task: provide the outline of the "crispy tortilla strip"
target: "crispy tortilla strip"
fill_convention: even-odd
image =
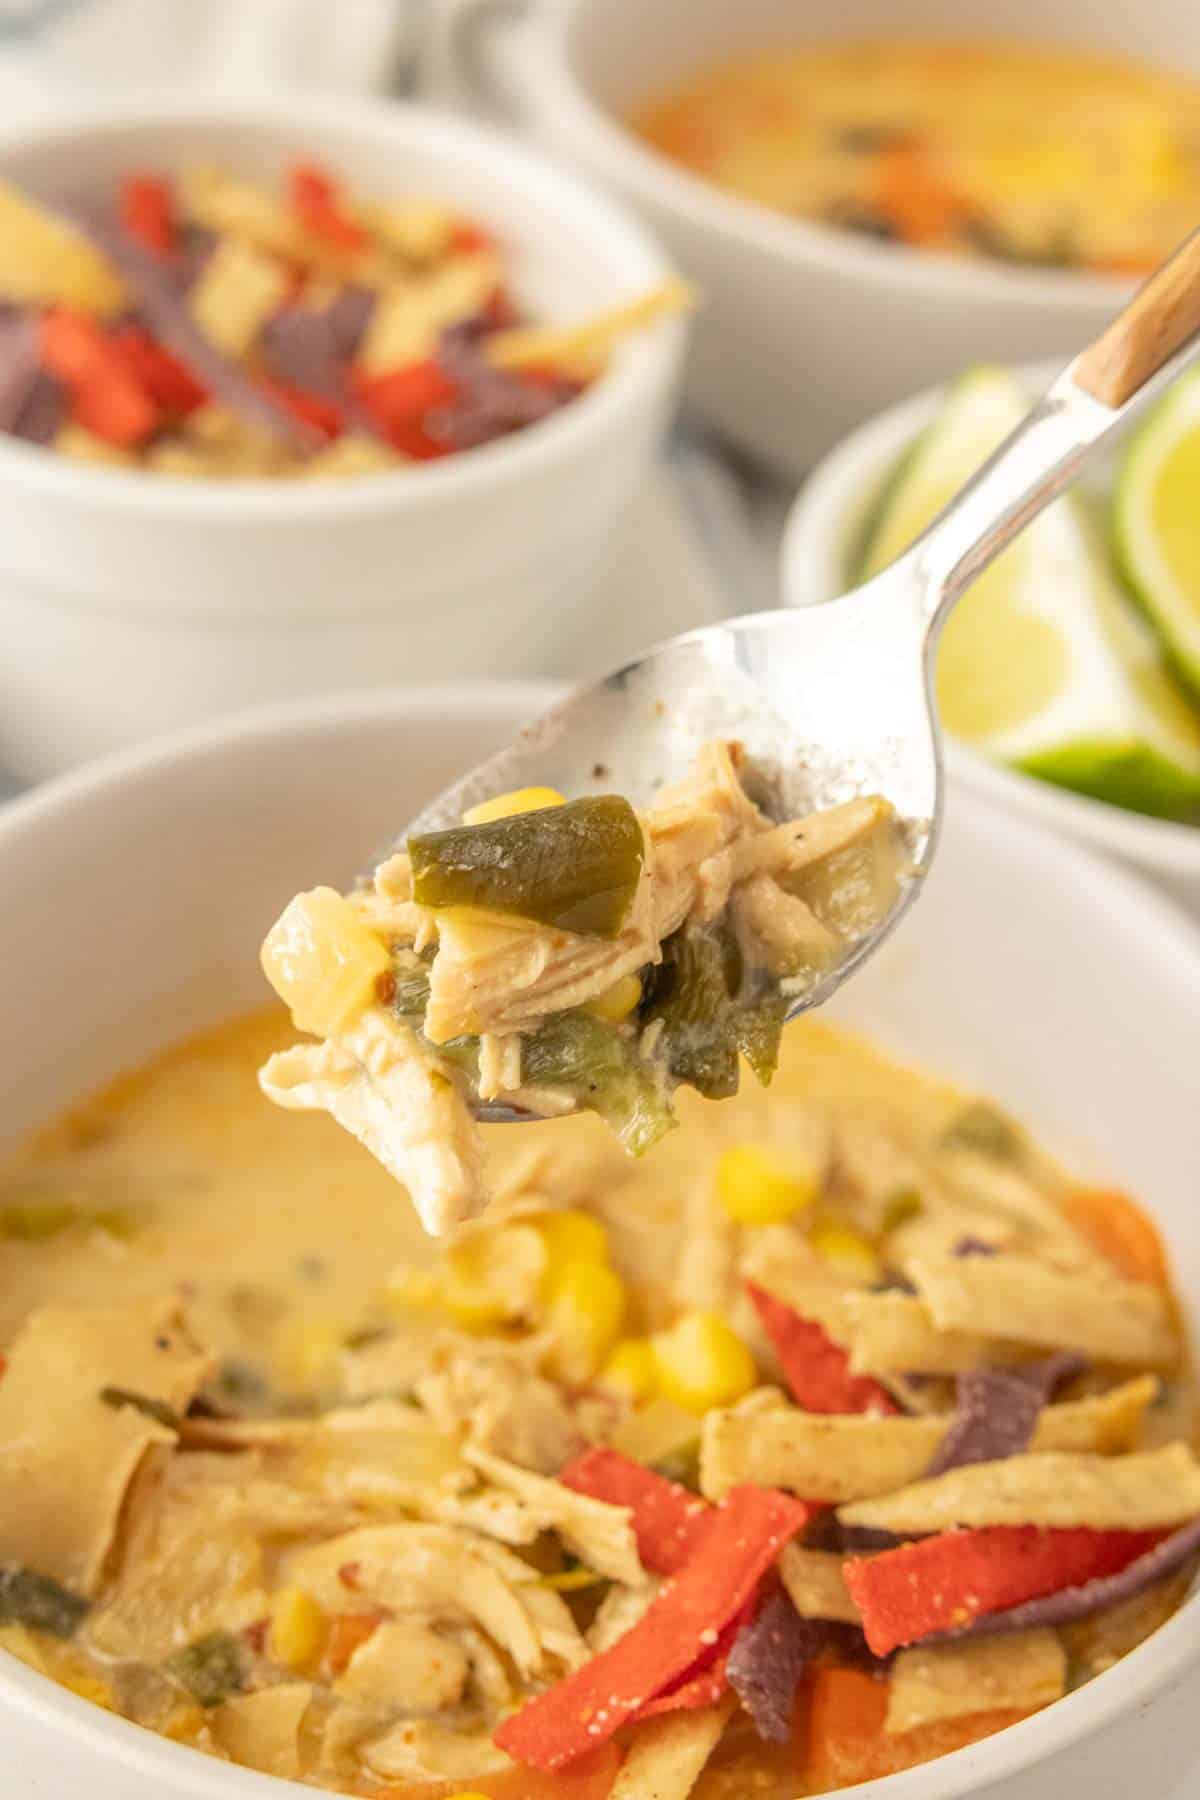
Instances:
[[[961,1644],[911,1648],[901,1652],[893,1665],[886,1722],[887,1733],[899,1735],[936,1722],[995,1710],[1032,1711],[1059,1699],[1065,1690],[1066,1654],[1054,1630],[1044,1629]]]
[[[210,1721],[214,1739],[234,1762],[270,1775],[293,1779],[301,1775],[299,1733],[313,1693],[311,1683],[295,1682],[268,1687],[254,1693],[235,1696],[215,1710]]]
[[[966,1466],[914,1484],[882,1498],[841,1507],[841,1523],[904,1533],[936,1533],[954,1528],[1011,1525],[1139,1531],[1178,1525],[1200,1515],[1200,1466],[1186,1444],[1176,1444],[1157,1451],[1116,1457],[1059,1453],[1018,1455],[1002,1461]]]
[[[938,1329],[922,1299],[899,1292],[871,1292],[835,1276],[789,1229],[769,1229],[754,1233],[741,1261],[744,1274],[806,1318],[819,1323],[832,1339],[849,1351],[854,1374],[954,1374],[988,1360],[1004,1360],[996,1354],[999,1346],[976,1331]]]
[[[782,1553],[778,1565],[780,1576],[798,1614],[803,1618],[859,1624],[861,1619],[860,1612],[847,1587],[843,1572],[844,1557],[839,1552],[815,1550],[791,1543]]]
[[[736,1703],[731,1695],[718,1706],[701,1711],[667,1714],[651,1719],[638,1730],[609,1795],[609,1800],[687,1800],[719,1740]]]
[[[83,1594],[94,1594],[115,1535],[125,1492],[148,1451],[175,1445],[175,1432],[133,1404],[108,1405],[99,1396],[106,1387],[142,1397],[172,1414],[182,1413],[212,1368],[211,1359],[191,1337],[174,1298],[130,1305],[87,1308],[50,1306],[33,1313],[13,1345],[0,1389],[0,1561],[24,1564]]]
[[[630,1508],[611,1505],[566,1487],[562,1483],[528,1471],[476,1447],[467,1446],[462,1457],[501,1489],[506,1489],[523,1502],[542,1530],[553,1530],[572,1553],[591,1569],[627,1586],[643,1586],[647,1578],[638,1555]]]
[[[880,1293],[859,1291],[848,1296],[844,1304],[846,1344],[850,1351],[853,1373],[896,1375],[911,1372],[952,1375],[977,1367],[982,1361],[1003,1360],[1000,1342],[972,1331],[938,1328],[921,1299],[897,1291]]]
[[[719,1499],[741,1481],[777,1486],[839,1504],[874,1498],[921,1480],[952,1421],[947,1417],[880,1417],[869,1415],[813,1415],[789,1406],[753,1414],[733,1409],[710,1412],[702,1431],[701,1488],[708,1499]],[[1031,1445],[1034,1450],[1116,1455],[1130,1449],[1137,1439],[1142,1417],[1158,1391],[1156,1379],[1146,1375],[1093,1398],[1044,1407]]]
[[[1166,1367],[1177,1361],[1180,1348],[1164,1294],[1156,1288],[1132,1283],[1099,1271],[1066,1273],[1034,1258],[1005,1254],[982,1257],[912,1258],[907,1271],[939,1328],[981,1331],[1048,1348],[1075,1350],[1098,1360]]]
[[[496,333],[484,342],[488,359],[495,367],[511,369],[554,363],[569,363],[606,357],[620,337],[669,317],[691,311],[697,303],[696,290],[680,277],[671,277],[638,297],[574,325],[519,327]]]

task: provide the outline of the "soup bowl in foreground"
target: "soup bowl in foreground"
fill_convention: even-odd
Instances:
[[[285,898],[317,879],[342,884],[424,799],[503,740],[548,697],[537,687],[461,687],[383,694],[260,711],[145,746],[52,785],[0,815],[0,949],[6,971],[7,1097],[2,1131],[10,1144],[78,1097],[171,1042],[263,1001],[256,946]],[[1200,1006],[1200,947],[1171,907],[1124,873],[1103,871],[1085,853],[953,789],[945,838],[928,892],[892,945],[839,995],[836,1014],[898,1056],[991,1092],[1083,1173],[1128,1185],[1156,1215],[1168,1240],[1186,1307],[1200,1318],[1200,1231],[1195,1216],[1194,1041]],[[1096,1800],[1185,1800],[1200,1774],[1193,1715],[1200,1698],[1200,1598],[1196,1598],[1115,1669],[1026,1722],[942,1760],[855,1790],[866,1800],[1058,1800],[1067,1791]],[[0,1733],[5,1749],[4,1800],[35,1800],[85,1788],[97,1800],[269,1800],[313,1791],[217,1762],[116,1719],[0,1654]]]

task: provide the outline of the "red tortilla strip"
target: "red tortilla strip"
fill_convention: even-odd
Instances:
[[[352,253],[361,250],[368,240],[365,230],[345,207],[338,185],[328,172],[313,164],[300,162],[289,171],[288,191],[291,207],[305,229],[339,250]]]
[[[937,1633],[957,1632],[978,1618],[1095,1579],[1115,1574],[1153,1547],[1164,1535],[1157,1531],[1109,1531],[1007,1526],[949,1532],[842,1565],[847,1585],[861,1612],[869,1649],[879,1656]]]
[[[158,257],[170,256],[176,248],[176,232],[173,191],[170,183],[161,177],[150,175],[134,175],[122,182],[120,197],[120,221],[123,229]]]
[[[820,1323],[805,1318],[754,1282],[747,1282],[746,1287],[778,1356],[794,1399],[807,1411],[825,1414],[875,1413],[893,1415],[900,1410],[885,1389],[870,1377],[851,1374],[848,1354],[830,1338]]]
[[[662,1589],[640,1621],[613,1645],[505,1720],[495,1735],[496,1744],[519,1761],[542,1770],[556,1769],[611,1738],[652,1700],[668,1691],[717,1646],[727,1626],[739,1619],[784,1545],[808,1524],[813,1509],[780,1492],[748,1486],[735,1487],[714,1514],[708,1531],[684,1568]]]
[[[594,1448],[573,1459],[560,1473],[559,1480],[574,1491],[631,1510],[639,1557],[644,1567],[656,1573],[670,1575],[682,1568],[697,1548],[714,1515],[708,1503],[680,1485],[612,1449]]]

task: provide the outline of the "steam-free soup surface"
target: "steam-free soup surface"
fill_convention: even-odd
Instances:
[[[1179,1604],[1192,1568],[1200,1477],[1190,1451],[1191,1391],[1160,1244],[1149,1220],[1124,1196],[1079,1186],[990,1103],[899,1068],[859,1041],[811,1021],[789,1029],[775,1083],[714,1104],[683,1094],[680,1128],[634,1163],[593,1116],[487,1133],[494,1208],[448,1245],[431,1246],[397,1183],[327,1117],[282,1114],[259,1093],[254,1072],[290,1029],[272,1013],[193,1039],[79,1107],[0,1173],[0,1647],[81,1694],[198,1750],[329,1790],[393,1800],[591,1800],[662,1793],[664,1800],[792,1800],[909,1766],[1014,1723],[1124,1654]],[[1054,1553],[1061,1532],[1073,1556],[1042,1575],[1056,1592],[1094,1567],[1132,1584],[1123,1601],[1009,1636],[923,1646],[960,1574],[945,1562],[910,1618],[878,1609],[884,1552],[861,1563],[864,1526],[959,1549],[1000,1504],[984,1467],[953,1468],[957,1373],[983,1380],[982,1430],[1004,1469],[1005,1516]],[[783,1676],[750,1629],[768,1602],[800,1648]],[[668,1576],[706,1596],[701,1625],[678,1616]],[[997,1370],[1028,1415],[1028,1443],[999,1410]],[[748,1600],[731,1595],[729,1572],[750,1547],[758,1558]],[[620,1717],[589,1714],[579,1686],[596,1679]],[[663,1643],[678,1658],[665,1688],[649,1685]],[[1152,1545],[1179,1545],[1170,1563],[1138,1576]],[[763,1739],[765,1682],[779,1741]]]

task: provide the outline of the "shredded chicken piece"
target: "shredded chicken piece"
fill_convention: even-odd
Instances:
[[[410,1192],[427,1231],[437,1236],[481,1211],[486,1201],[479,1136],[461,1091],[413,1030],[378,1007],[371,1007],[343,1036],[315,1045],[298,1045],[272,1056],[259,1074],[263,1091],[274,1103],[292,1110],[327,1111],[369,1149]]]
[[[528,1361],[502,1345],[480,1346],[473,1352],[449,1352],[440,1368],[416,1383],[417,1398],[433,1420],[446,1430],[466,1432],[475,1445],[524,1468],[552,1474],[583,1446],[584,1434],[560,1387],[538,1374]]]
[[[508,1756],[492,1744],[490,1730],[457,1730],[434,1721],[407,1721],[392,1728],[387,1734],[364,1747],[362,1757],[373,1773],[387,1780],[419,1782],[469,1782],[506,1772],[516,1766]]]
[[[832,961],[838,948],[838,938],[825,927],[802,899],[789,893],[770,875],[756,872],[734,888],[730,905],[731,917],[744,953],[777,977],[791,976],[807,968],[822,968]]]
[[[432,1623],[413,1616],[383,1622],[353,1654],[347,1667],[334,1686],[337,1694],[363,1706],[413,1716],[433,1715],[455,1705],[461,1698],[469,1675],[468,1655],[456,1641],[435,1629]]]
[[[236,1762],[266,1774],[294,1780],[301,1775],[300,1734],[304,1719],[313,1699],[313,1687],[306,1681],[268,1686],[256,1692],[232,1697],[216,1709],[211,1722],[214,1741]]]
[[[628,1509],[611,1505],[578,1493],[560,1483],[529,1472],[479,1450],[467,1448],[464,1458],[499,1487],[510,1487],[545,1530],[554,1529],[568,1550],[594,1571],[626,1585],[641,1586],[645,1580]]]
[[[864,840],[880,827],[892,823],[894,815],[887,802],[876,796],[857,798],[769,829],[738,844],[735,854],[735,879],[741,881],[759,872],[775,876],[794,875],[832,855]]]

